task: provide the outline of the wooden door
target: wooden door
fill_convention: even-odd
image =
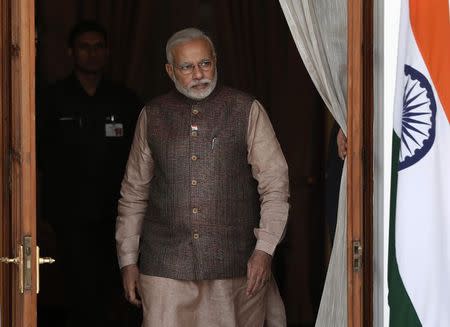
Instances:
[[[348,0],[348,88],[347,92],[348,114],[348,134],[347,215],[347,279],[348,327],[372,326],[373,322],[372,290],[373,278],[372,250],[373,212],[372,198],[373,170],[373,127],[373,26],[373,0]]]
[[[38,280],[37,274],[39,261],[36,245],[36,180],[35,157],[35,67],[34,0],[1,0],[1,15],[2,23],[1,46],[2,65],[1,74],[1,130],[2,134],[1,149],[2,153],[1,176],[2,185],[1,192],[2,209],[0,225],[2,229],[0,276],[2,280],[1,305],[2,326],[36,327],[36,308]]]

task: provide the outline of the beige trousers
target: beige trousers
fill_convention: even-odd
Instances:
[[[232,279],[199,281],[183,281],[144,275],[140,274],[140,291],[143,307],[143,327],[272,327],[286,327],[286,320],[284,307],[275,282],[272,278],[260,291],[251,297],[247,297],[246,292],[247,281],[245,277]]]

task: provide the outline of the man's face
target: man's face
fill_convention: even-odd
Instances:
[[[84,73],[91,74],[97,74],[102,72],[107,62],[108,52],[105,40],[102,35],[96,32],[86,32],[77,37],[74,42],[73,48],[69,49],[69,54],[73,57],[75,69]]]
[[[172,50],[173,60],[173,64],[166,64],[166,70],[170,77],[174,82],[176,87],[181,93],[190,98],[198,100],[205,98],[212,92],[215,87],[217,81],[216,60],[211,47],[207,40],[199,38],[175,46]]]

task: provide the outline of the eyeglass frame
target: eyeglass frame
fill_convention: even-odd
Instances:
[[[192,74],[194,71],[195,67],[198,67],[201,71],[206,72],[210,70],[213,66],[214,62],[214,59],[207,59],[205,58],[196,64],[192,63],[188,63],[180,65],[179,65],[175,63],[170,63],[173,67],[177,68],[181,73],[181,74],[186,75]],[[207,67],[202,67],[202,64],[207,64],[207,63],[211,64]],[[183,70],[184,68],[189,69],[187,70]]]

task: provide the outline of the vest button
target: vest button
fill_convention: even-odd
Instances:
[[[192,180],[191,183],[192,186],[196,186],[197,185],[197,181],[196,180]]]
[[[197,240],[198,238],[199,240],[199,234],[198,233],[194,233],[193,236],[193,238]]]
[[[195,161],[199,158],[195,155],[192,155],[191,158],[192,161]]]
[[[192,131],[191,134],[191,136],[196,137],[198,136],[198,132],[196,131]]]
[[[198,109],[192,109],[192,114],[194,115],[198,115]]]
[[[199,209],[197,208],[193,208],[192,211],[195,215],[196,214],[199,212]]]

